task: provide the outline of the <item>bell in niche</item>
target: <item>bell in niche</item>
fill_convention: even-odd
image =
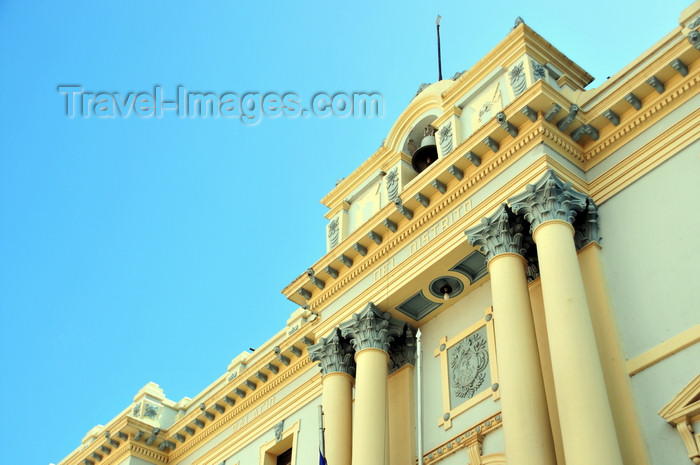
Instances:
[[[435,134],[435,129],[430,126],[427,126],[424,132],[424,136],[422,140],[421,145],[413,154],[412,159],[412,166],[417,173],[420,173],[426,169],[429,165],[436,161],[438,157]]]

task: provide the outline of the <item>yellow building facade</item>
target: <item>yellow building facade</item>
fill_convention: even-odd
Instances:
[[[156,383],[148,383],[118,417],[93,429],[60,465],[305,465],[318,463],[321,449],[329,465],[497,465],[658,465],[700,463],[700,306],[693,294],[698,282],[700,216],[695,212],[700,196],[700,1],[680,13],[679,26],[598,88],[585,90],[593,78],[520,20],[502,42],[471,69],[422,88],[394,124],[381,147],[321,201],[327,207],[326,254],[282,291],[298,307],[285,326],[255,351],[235,357],[224,374],[195,397],[171,402]]]

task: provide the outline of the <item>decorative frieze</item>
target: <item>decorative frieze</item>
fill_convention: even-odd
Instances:
[[[406,324],[392,317],[390,313],[381,311],[371,302],[360,312],[352,315],[351,320],[341,323],[340,327],[341,335],[350,340],[356,352],[369,348],[376,348],[384,351],[388,353],[391,342],[396,338],[402,335]]]
[[[500,254],[509,253],[524,255],[524,251],[522,245],[525,229],[522,223],[516,222],[515,216],[506,204],[502,204],[494,214],[489,217],[482,218],[482,224],[465,231],[470,245],[480,247],[480,250],[485,253],[488,261]]]
[[[523,216],[531,225],[530,232],[534,231],[541,223],[554,220],[560,220],[573,223],[576,214],[583,211],[586,207],[586,196],[572,188],[570,183],[561,181],[551,169],[536,183],[528,185],[526,191],[508,200],[514,213]]]
[[[321,370],[323,375],[335,372],[346,373],[354,376],[355,368],[352,346],[349,341],[345,340],[342,336],[339,329],[335,328],[329,336],[320,338],[318,343],[309,347],[308,351],[310,360],[320,362]]]

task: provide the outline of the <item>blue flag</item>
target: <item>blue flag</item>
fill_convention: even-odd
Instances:
[[[321,451],[319,451],[320,459],[319,465],[327,465],[327,462]]]

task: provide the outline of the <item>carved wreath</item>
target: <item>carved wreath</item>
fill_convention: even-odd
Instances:
[[[487,341],[479,334],[473,334],[473,335],[460,341],[450,352],[451,381],[457,397],[469,399],[474,395],[485,379],[486,373],[486,369],[489,359]]]

